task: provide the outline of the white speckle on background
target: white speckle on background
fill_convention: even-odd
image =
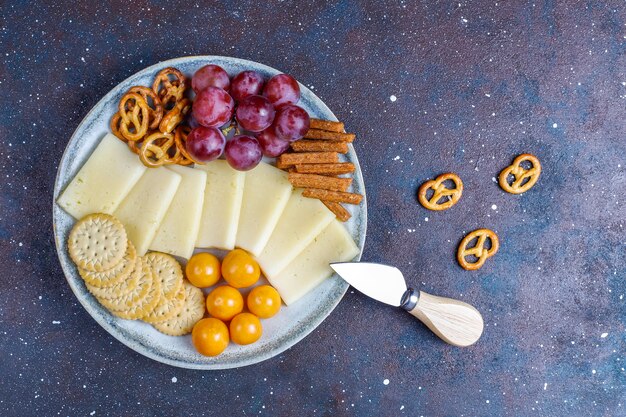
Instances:
[[[592,374],[596,374],[596,370],[594,368],[592,371]]]
[[[176,383],[177,382],[177,378],[176,377],[172,377],[171,381],[173,382],[171,383]]]
[[[497,205],[495,204],[494,203],[491,207],[492,210],[497,210]]]
[[[492,181],[496,183],[498,182],[497,178],[496,177],[492,177]]]
[[[383,383],[384,385],[388,385],[390,383],[389,379],[384,379]]]
[[[53,324],[57,325],[61,323],[60,321],[53,320],[52,323]]]
[[[608,333],[604,332],[606,333],[602,333],[600,337],[602,338],[606,338],[608,335]]]
[[[403,404],[400,408],[400,410],[403,410],[404,409],[404,405]]]
[[[395,161],[400,160],[400,156],[398,155],[394,157],[393,160]]]
[[[391,95],[389,98],[391,102],[395,102],[397,99],[398,98],[394,95]]]
[[[429,220],[428,216],[427,218],[426,216],[424,219],[425,222],[428,222]]]
[[[553,123],[552,127],[555,128],[559,127],[558,126],[558,124],[557,123]]]
[[[92,416],[96,414],[96,411],[93,411],[89,414]]]
[[[544,383],[543,391],[544,389],[544,391],[547,390],[548,383]]]
[[[489,98],[491,97],[491,95],[486,93],[485,96]]]

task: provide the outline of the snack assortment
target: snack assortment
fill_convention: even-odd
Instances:
[[[301,93],[297,81],[284,73],[266,80],[255,71],[245,71],[232,78],[219,66],[207,65],[198,70],[190,80],[174,67],[158,72],[151,87],[135,86],[124,94],[110,123],[112,133],[105,135],[56,202],[77,220],[68,239],[68,249],[88,290],[113,314],[124,319],[141,319],[163,333],[177,337],[192,332],[192,342],[201,354],[219,355],[230,343],[249,344],[261,338],[263,320],[277,314],[283,301],[288,305],[297,301],[334,273],[328,264],[352,260],[360,252],[346,228],[335,218],[346,222],[351,216],[341,203],[360,204],[362,196],[350,192],[352,179],[337,176],[355,171],[353,164],[341,161],[355,135],[343,133],[343,124],[313,119],[297,104]],[[222,262],[214,255],[195,248],[230,250]],[[277,158],[276,166],[288,165],[288,172],[260,159],[263,154]],[[272,285],[257,285],[261,273]],[[188,261],[182,265],[172,255]],[[218,285],[222,277],[228,285]]]
[[[304,135],[304,139],[291,143],[290,152],[283,153],[277,158],[276,166],[289,172],[288,178],[292,185],[304,188],[303,197],[318,199],[341,221],[346,222],[351,216],[349,212],[342,204],[349,204],[358,205],[362,200],[361,194],[347,192],[352,182],[352,178],[339,177],[340,175],[353,173],[355,168],[353,164],[348,162],[341,162],[339,155],[348,153],[348,144],[354,141],[356,135],[344,132],[344,123],[317,119],[310,119],[310,127]]]
[[[432,180],[423,183],[418,190],[418,201],[427,209],[437,211],[446,210],[458,202],[463,192],[463,183],[457,175],[452,173],[445,173]],[[475,270],[480,269],[488,258],[496,254],[499,248],[499,240],[496,234],[491,230],[483,228],[473,231],[463,238],[457,249],[457,260],[460,266],[467,270]],[[514,159],[513,164],[505,168],[499,175],[499,185],[503,190],[513,194],[520,194],[530,189],[537,181],[541,172],[541,165],[537,157],[531,154],[521,154]],[[454,188],[447,188],[446,182],[454,183]],[[522,167],[523,162],[531,165],[529,169]],[[468,247],[475,239],[476,243],[472,247]],[[485,247],[488,240],[490,242],[489,249]],[[512,176],[512,181],[508,178]]]

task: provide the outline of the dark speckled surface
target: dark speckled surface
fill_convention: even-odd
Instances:
[[[0,414],[4,416],[162,415],[479,416],[626,416],[625,328],[626,258],[626,7],[622,1],[452,2],[297,2],[228,2],[197,4],[190,2],[108,2],[92,9],[86,2],[0,2],[0,138],[0,175],[3,180],[0,196]],[[385,262],[402,268],[411,286],[472,302],[484,313],[486,332],[477,346],[462,350],[443,344],[409,316],[349,291],[334,313],[312,334],[282,355],[255,366],[221,372],[188,371],[163,365],[138,355],[109,336],[77,303],[60,269],[53,245],[50,204],[56,167],[71,133],[90,108],[113,86],[144,67],[164,59],[195,54],[230,55],[258,61],[291,73],[312,89],[359,136],[355,143],[367,186],[370,218],[364,260]],[[420,182],[450,169],[462,177],[467,188],[459,204],[444,213],[427,212],[416,203],[415,192]],[[465,233],[477,227],[491,227],[501,238],[501,251],[478,272],[465,272],[454,263],[455,247]],[[535,153],[545,168],[537,185],[523,196],[504,194],[492,179],[520,152]]]

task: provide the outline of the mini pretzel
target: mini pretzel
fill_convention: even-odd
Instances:
[[[458,248],[457,255],[457,259],[462,268],[469,270],[476,270],[482,267],[486,260],[497,252],[499,248],[499,241],[497,235],[492,231],[488,229],[478,229],[473,231],[463,238]],[[474,238],[478,238],[476,245],[468,250],[467,246]],[[465,257],[474,255],[478,260],[475,262],[468,262]],[[491,243],[491,247],[487,250],[484,246],[487,239],[490,239]]]
[[[528,190],[536,184],[541,172],[541,164],[537,157],[531,154],[521,154],[514,159],[513,164],[502,170],[499,176],[499,184],[504,191],[514,194],[519,194]],[[532,167],[527,170],[521,166],[521,163],[527,161],[531,163]],[[508,178],[509,174],[514,177],[513,182],[509,185]],[[528,181],[524,182],[527,178]]]
[[[136,93],[142,96],[148,105],[149,120],[149,124],[148,128],[152,130],[157,128],[163,116],[163,107],[159,98],[150,88],[143,86],[135,86],[128,90],[129,93]]]
[[[184,74],[175,68],[169,67],[160,71],[155,78],[152,87],[153,92],[158,96],[162,104],[166,108],[170,108],[182,99],[187,86],[187,82]]]
[[[113,134],[121,140],[125,142],[128,142],[121,133],[120,130],[120,123],[121,119],[120,115],[117,111],[111,119],[110,123],[110,127],[112,131]]]
[[[451,207],[457,203],[461,197],[463,189],[463,183],[459,176],[453,173],[446,173],[438,176],[436,179],[425,182],[419,189],[418,194],[418,200],[426,209],[437,211],[445,210]],[[455,188],[447,188],[444,184],[446,180],[450,180],[455,183]],[[428,200],[427,194],[430,189],[434,191],[433,195]],[[440,204],[438,202],[441,198],[445,198],[447,200]]]
[[[176,163],[175,159],[171,157],[169,152],[174,143],[173,135],[167,133],[155,132],[145,138],[141,146],[139,156],[141,161],[148,167],[153,168]]]
[[[184,98],[177,102],[176,102],[175,106],[166,113],[163,117],[159,125],[159,130],[163,133],[171,133],[184,119],[191,109],[191,104],[190,99]]]
[[[148,105],[141,95],[134,93],[126,93],[120,101],[118,106],[120,118],[119,125],[119,133],[126,139],[130,141],[135,141],[144,137],[148,130],[149,113],[149,109]]]
[[[176,127],[174,134],[174,138],[177,149],[179,150],[182,156],[181,160],[178,163],[181,165],[190,165],[194,163],[198,163],[190,156],[186,149],[186,140],[188,135],[191,130],[191,127],[184,125],[180,125]]]

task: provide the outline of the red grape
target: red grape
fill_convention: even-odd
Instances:
[[[210,86],[220,88],[228,91],[230,84],[230,80],[226,71],[219,66],[211,64],[202,67],[193,74],[192,81],[192,87],[196,94]]]
[[[262,150],[260,145],[256,138],[245,135],[239,135],[234,137],[226,143],[225,151],[225,155],[228,162],[233,168],[242,171],[246,171],[256,167],[261,160],[262,156]]]
[[[295,105],[289,105],[277,111],[272,127],[273,125],[277,137],[287,141],[295,141],[303,137],[309,129],[310,123],[310,119],[308,113],[300,107]]]
[[[254,95],[246,98],[240,102],[237,108],[236,113],[237,120],[242,128],[254,132],[259,132],[270,126],[274,120],[275,112],[274,108],[270,102],[263,96]]]
[[[286,151],[290,147],[290,142],[281,139],[276,136],[274,129],[271,127],[264,130],[257,135],[257,139],[262,149],[264,155],[268,157],[277,157]]]
[[[251,95],[258,95],[261,93],[264,81],[262,75],[255,71],[243,71],[233,78],[231,85],[230,93],[234,100],[238,102]]]
[[[234,102],[231,96],[221,88],[213,87],[207,87],[198,94],[193,102],[192,113],[197,122],[206,127],[219,127],[230,121],[233,115]]]
[[[274,106],[277,110],[284,106],[297,103],[300,97],[300,89],[296,80],[292,77],[286,74],[278,74],[271,78],[266,84],[263,93]]]
[[[188,135],[186,141],[186,148],[191,157],[198,162],[208,162],[216,159],[220,157],[224,151],[226,140],[220,129],[200,126],[192,130]]]

